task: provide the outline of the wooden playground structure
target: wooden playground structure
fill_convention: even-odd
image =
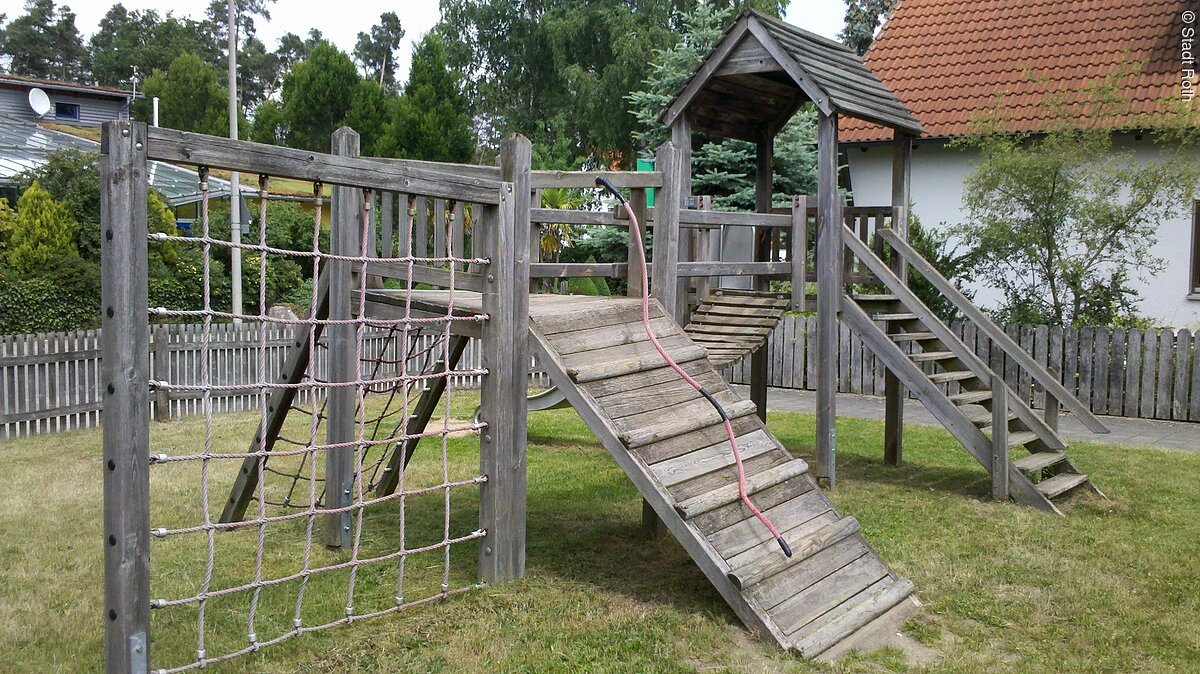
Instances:
[[[498,583],[524,575],[527,413],[565,400],[576,410],[640,491],[648,527],[660,523],[681,543],[747,628],[807,657],[830,657],[878,643],[917,610],[912,582],[898,577],[870,547],[854,518],[837,511],[822,489],[836,487],[835,387],[838,320],[845,321],[888,367],[885,457],[893,465],[902,459],[904,390],[913,392],[993,478],[994,495],[1062,515],[1062,499],[1096,487],[1069,460],[1055,427],[1060,403],[1099,433],[1104,425],[907,244],[910,150],[921,125],[846,48],[749,11],[737,21],[663,116],[673,138],[658,150],[655,172],[533,172],[529,141],[515,134],[503,140],[497,168],[357,157],[357,134],[346,128],[334,133],[332,154],[277,148],[116,121],[103,129],[105,369],[109,395],[105,408],[106,660],[110,671],[146,671],[151,609],[203,603],[220,592],[257,592],[268,580],[162,602],[151,599],[149,551],[152,537],[208,534],[210,567],[213,536],[245,534],[299,518],[319,523],[321,543],[354,551],[348,563],[286,579],[405,558],[406,547],[367,560],[357,556],[364,510],[404,503],[406,466],[446,433],[430,425],[468,339],[481,340],[483,357],[478,476],[441,483],[448,513],[451,489],[478,489],[479,528],[456,536],[447,528],[441,549],[474,544],[480,583]],[[148,391],[184,384],[152,380],[145,356],[150,315],[267,321],[262,315],[233,316],[212,307],[193,313],[146,306],[146,241],[220,247],[215,236],[185,239],[146,232],[144,175],[148,158],[196,165],[203,185],[208,168],[234,170],[268,179],[281,176],[333,187],[330,247],[300,257],[314,266],[312,311],[295,324],[296,343],[282,372],[262,374],[262,424],[243,455],[159,456],[148,442]],[[629,226],[621,212],[541,209],[537,195],[544,188],[594,189],[597,174],[628,191],[639,220],[653,232],[651,329],[675,359],[725,406],[741,445],[748,493],[778,523],[795,555],[781,556],[770,535],[739,501],[737,471],[718,415],[651,350],[641,322],[639,266],[627,263],[564,264],[539,262],[535,232],[544,223]],[[766,428],[765,342],[786,310],[817,312],[819,353],[817,443],[813,465],[794,457]],[[183,460],[240,464],[223,509],[192,528],[151,529],[149,465]],[[843,114],[895,129],[892,208],[849,208],[837,194],[837,122]],[[756,213],[707,211],[691,195],[691,140],[697,132],[757,143]],[[908,289],[909,271],[922,275],[1026,370],[1050,400],[1045,417],[1035,414]],[[778,210],[772,203],[771,161],[773,136],[803,104],[818,109],[818,191]],[[445,337],[436,368],[373,381],[356,351],[363,325],[394,329],[402,345],[413,330],[437,330]],[[586,297],[529,292],[539,280],[580,276],[625,278],[634,297]],[[281,443],[300,390],[319,390],[326,399],[306,443]],[[342,621],[307,627],[298,601],[294,630],[260,640],[251,626],[246,647],[224,654],[199,653],[168,671],[189,670]],[[369,395],[404,400],[389,431],[363,429]],[[720,375],[719,368],[744,358],[752,359],[751,400],[743,402]],[[549,375],[558,393],[530,404],[526,395],[531,355]],[[272,480],[304,484],[311,495],[294,503],[271,501]],[[330,359],[328,381],[314,377],[313,354],[320,347]],[[270,464],[293,454],[308,461],[285,476]],[[790,281],[788,293],[772,292],[771,281]],[[395,605],[372,616],[411,606],[399,595]],[[263,238],[252,250],[273,255]],[[445,581],[434,598],[454,593]]]

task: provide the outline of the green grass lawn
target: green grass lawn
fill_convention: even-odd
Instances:
[[[1061,520],[1025,507],[990,502],[988,477],[945,431],[915,425],[907,430],[905,465],[893,469],[882,464],[882,424],[849,419],[839,420],[839,489],[832,495],[840,508],[859,519],[866,537],[900,574],[913,580],[924,607],[907,631],[937,655],[914,663],[896,651],[854,656],[835,664],[803,662],[749,636],[674,540],[647,541],[639,536],[640,501],[633,487],[575,414],[569,410],[534,414],[529,423],[528,575],[519,582],[486,588],[385,617],[296,638],[212,669],[219,671],[737,672],[882,671],[1199,671],[1200,651],[1200,454],[1086,444],[1072,447],[1072,458],[1112,500],[1079,499]],[[102,570],[100,433],[89,430],[0,443],[0,531],[0,671],[94,671],[102,668]],[[155,541],[153,596],[183,596],[195,591],[203,573],[203,540]],[[196,522],[197,464],[154,468],[155,527]],[[157,665],[179,664],[195,654],[195,608],[156,610],[153,637]],[[246,644],[246,598],[209,602],[209,654]],[[214,586],[246,580],[253,574],[253,529],[219,535]],[[264,575],[294,570],[303,551],[303,520],[268,533]],[[443,515],[441,493],[411,500],[405,518],[411,545],[440,539]],[[395,594],[395,564],[364,567],[357,577],[357,612],[385,606]],[[306,596],[306,622],[340,616],[346,602],[345,577],[310,581]],[[198,450],[203,424],[191,419],[153,426],[154,451],[177,453]],[[796,455],[810,459],[814,440],[811,415],[778,413],[769,426]],[[290,627],[295,592],[264,591],[258,627],[261,640]],[[443,576],[439,552],[408,559],[406,598],[435,591]],[[220,416],[213,441],[216,451],[243,451],[257,416]],[[385,552],[394,544],[396,512],[381,507],[364,524],[363,551]],[[478,466],[477,439],[463,436],[447,443],[452,477],[472,475]],[[478,523],[474,487],[453,493],[452,530],[467,533]],[[433,443],[415,459],[410,486],[439,478],[440,447]],[[453,548],[451,586],[473,581],[475,545]],[[219,506],[236,467],[213,469],[214,504]],[[313,561],[328,564],[349,556],[315,546]],[[455,406],[455,417],[466,417],[472,402],[463,395]]]

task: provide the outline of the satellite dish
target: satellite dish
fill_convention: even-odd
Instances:
[[[38,117],[46,115],[51,109],[51,103],[46,93],[41,88],[33,88],[29,91],[28,100],[30,106]]]

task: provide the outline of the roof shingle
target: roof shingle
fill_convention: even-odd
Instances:
[[[1104,122],[1113,128],[1143,128],[1154,125],[1151,118],[1179,98],[1181,73],[1180,36],[1184,26],[1183,12],[1194,4],[1191,0],[900,0],[864,58],[866,64],[920,121],[928,137],[942,138],[970,134],[976,122],[990,113],[1002,96],[1006,130],[1016,132],[1043,131],[1053,119],[1043,102],[1047,94],[1077,98],[1082,84],[1101,80],[1129,64],[1138,64],[1141,71],[1121,81],[1120,93],[1130,109]],[[890,130],[854,118],[840,122],[840,138],[845,142],[866,142],[891,139]]]

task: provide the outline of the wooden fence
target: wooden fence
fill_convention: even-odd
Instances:
[[[101,362],[99,329],[64,333],[46,333],[0,337],[0,438],[22,437],[41,433],[98,427],[103,397],[100,385]],[[258,379],[260,337],[257,324],[219,324],[213,326],[209,336],[210,384],[246,388],[214,390],[212,397],[214,412],[235,412],[256,409],[260,403],[259,391],[253,385]],[[180,384],[200,384],[201,376],[202,326],[196,324],[158,325],[151,333],[150,350],[151,377],[156,380],[165,367],[165,380]],[[201,391],[172,391],[166,399],[151,395],[152,414],[159,416],[158,404],[167,403],[171,418],[199,414],[202,403]],[[268,326],[263,354],[266,373],[278,372],[283,364],[291,333],[288,327]],[[364,361],[374,358],[389,342],[386,330],[367,334],[364,344]],[[457,370],[475,369],[480,361],[479,343],[472,339]],[[451,378],[452,388],[473,388],[479,386],[479,376],[459,375]],[[536,385],[549,386],[546,374],[535,370],[531,375]],[[421,336],[417,349],[428,348],[436,336],[426,334]],[[316,364],[319,377],[323,377],[326,365],[320,349]],[[421,359],[410,366],[418,370],[428,364]],[[379,377],[395,376],[393,370],[378,372]],[[440,356],[440,348],[428,355]]]
[[[1097,414],[1154,419],[1200,422],[1200,334],[1184,329],[1067,328],[1025,325],[1008,325],[1005,332],[1051,371],[1061,373],[1061,382]],[[815,317],[796,315],[783,317],[769,342],[768,383],[774,387],[815,390]],[[885,369],[869,350],[843,325],[841,329],[837,387],[839,392],[883,396]],[[1044,393],[1032,384],[1030,377],[973,326],[955,322],[951,329],[1024,399],[1037,408],[1042,408]],[[750,382],[748,359],[726,372],[734,383]],[[945,386],[951,394],[958,392],[956,383]],[[932,363],[924,366],[932,372]]]

